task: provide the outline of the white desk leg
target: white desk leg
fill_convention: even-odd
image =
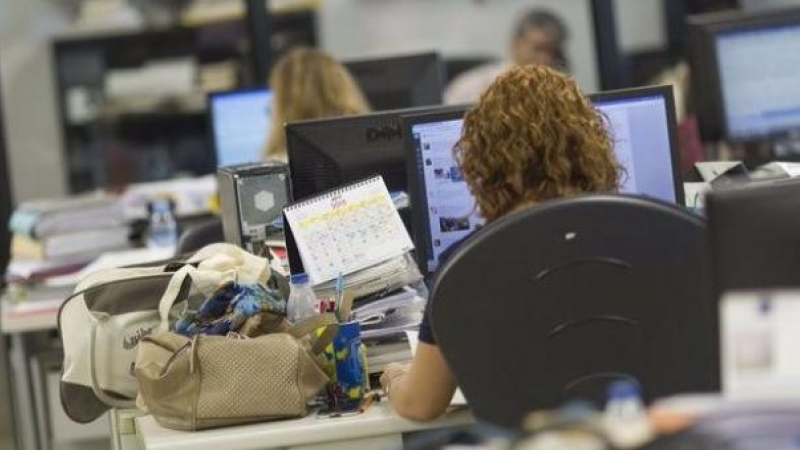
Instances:
[[[20,450],[38,450],[40,447],[37,434],[36,414],[34,408],[29,365],[29,352],[27,346],[27,336],[21,332],[10,335],[11,345],[9,358],[10,362],[14,404],[14,418],[16,433],[16,437]]]
[[[401,433],[389,435],[354,440],[330,442],[322,444],[318,444],[306,446],[291,447],[291,450],[372,450],[376,449],[387,450],[403,450],[403,441]]]

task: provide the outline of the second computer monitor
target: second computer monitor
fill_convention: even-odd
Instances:
[[[401,116],[408,114],[416,114],[429,110],[424,107],[359,115],[290,123],[285,126],[293,199],[297,201],[360,179],[378,174],[382,176],[390,191],[407,191],[406,153],[402,131]]]
[[[620,191],[628,193],[638,193],[672,203],[685,204],[677,142],[675,105],[672,86],[656,86],[608,92],[591,95],[590,99],[605,117],[613,141],[615,154],[626,172],[622,175]]]
[[[690,19],[692,74],[698,113],[704,133],[708,139],[726,138],[735,141],[761,140],[784,137],[800,130],[800,84],[797,77],[800,66],[797,50],[800,45],[800,7],[773,11],[753,13],[739,12],[710,14],[695,16]]]
[[[223,167],[256,162],[261,160],[269,134],[271,111],[271,91],[265,88],[217,92],[209,95],[209,111],[212,136],[216,155],[217,167]]]
[[[405,108],[438,105],[442,103],[445,80],[445,74],[444,63],[438,53],[425,53],[412,55],[353,61],[344,63],[363,91],[373,110],[378,111],[392,110]]]
[[[429,274],[437,269],[442,254],[455,243],[461,240],[483,225],[483,221],[454,158],[453,149],[461,135],[465,109],[404,116],[404,130],[409,153],[409,190],[413,207],[415,244],[420,267]],[[670,87],[654,87],[604,93],[592,96],[592,101],[605,117],[614,141],[615,154],[627,173],[623,176],[621,191],[646,195],[674,203],[683,204],[683,192],[677,170],[674,103]]]

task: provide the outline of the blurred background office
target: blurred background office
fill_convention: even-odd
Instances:
[[[59,197],[95,189],[119,189],[131,183],[213,173],[217,163],[210,128],[208,93],[238,89],[262,89],[277,58],[296,46],[318,47],[345,64],[361,82],[372,109],[381,109],[358,68],[366,60],[416,54],[421,68],[431,52],[439,53],[446,83],[483,66],[512,60],[514,40],[520,38],[520,20],[532,11],[541,12],[534,24],[548,35],[541,37],[554,52],[550,62],[570,72],[586,92],[645,85],[660,81],[676,85],[683,170],[689,170],[691,162],[723,156],[757,160],[768,159],[762,147],[743,145],[716,147],[721,136],[703,135],[702,120],[698,122],[689,61],[690,44],[685,26],[688,15],[737,9],[751,11],[800,6],[800,0],[272,0],[268,2],[249,0],[3,0],[0,12],[0,219],[4,224],[13,205],[30,199]],[[7,358],[5,340],[0,348],[0,450],[12,447]],[[6,265],[9,237],[0,226],[0,268]]]

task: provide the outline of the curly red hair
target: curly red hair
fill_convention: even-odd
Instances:
[[[478,105],[466,114],[461,138],[455,148],[455,154],[465,179],[474,195],[481,215],[488,221],[494,220],[523,205],[584,193],[613,191],[617,189],[621,170],[613,152],[612,141],[601,115],[584,95],[571,77],[544,66],[514,67],[498,77],[480,99]]]

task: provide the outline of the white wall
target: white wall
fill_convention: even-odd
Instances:
[[[56,2],[44,0],[3,0],[0,9],[0,74],[8,150],[9,168],[15,201],[61,195],[66,192],[65,167],[62,159],[57,114],[57,108],[48,41],[48,37],[65,26]]]
[[[505,55],[508,38],[515,20],[521,11],[534,6],[546,7],[563,17],[569,27],[572,37],[568,48],[574,74],[585,90],[592,91],[598,86],[597,71],[590,6],[588,0],[330,0],[324,0],[320,23],[323,46],[340,59],[394,53],[406,53],[429,50],[438,50],[446,56],[493,55],[500,58]]]

